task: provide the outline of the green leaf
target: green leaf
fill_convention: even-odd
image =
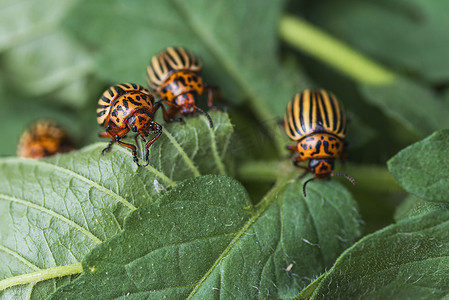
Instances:
[[[43,96],[62,89],[69,91],[71,86],[76,87],[76,93],[71,92],[67,92],[61,95],[59,101],[69,104],[73,107],[81,108],[89,97],[89,92],[87,79],[87,75],[91,73],[93,65],[93,60],[82,47],[64,32],[60,31],[53,31],[25,43],[3,54],[4,58],[3,68],[8,74],[8,80],[12,82],[22,93],[32,97]]]
[[[217,173],[226,172],[223,161],[232,131],[232,127],[227,114],[213,110],[210,115],[214,121],[214,128],[210,129],[208,121],[204,116],[185,118],[186,125],[171,123],[164,127],[164,134],[150,148],[150,165],[146,167],[137,167],[132,158],[130,151],[123,147],[114,145],[110,153],[100,155],[107,143],[97,143],[72,153],[39,160],[25,159],[12,157],[0,159],[0,262],[0,280],[8,278],[14,284],[14,276],[18,276],[16,283],[19,282],[20,275],[30,275],[34,272],[41,276],[30,282],[42,280],[49,271],[58,266],[66,266],[69,270],[71,264],[79,263],[89,251],[102,242],[111,238],[122,230],[124,218],[138,207],[150,205],[162,194],[185,178],[208,173]],[[62,279],[52,279],[38,284],[32,283],[25,286],[11,287],[1,294],[5,299],[12,295],[19,298],[41,299],[62,285],[70,281],[70,276]],[[63,269],[60,274],[72,274]]]
[[[410,195],[398,206],[395,213],[394,218],[397,222],[410,218],[417,216],[428,214],[435,212],[449,210],[449,205],[446,203],[436,203],[422,200],[412,195]]]
[[[366,100],[367,101],[379,107],[384,113],[402,124],[408,129],[422,136],[427,135],[437,130],[449,127],[448,108],[428,89],[414,82],[401,78],[397,78],[391,84],[381,85],[361,85],[360,89]]]
[[[411,218],[390,226],[364,238],[343,253],[336,263],[323,279],[314,293],[312,299],[441,299],[449,295],[449,271],[447,267],[449,263],[449,212],[446,210]]]
[[[9,83],[13,84],[18,94],[25,94],[34,99],[27,99],[27,102],[36,101],[35,97],[50,95],[57,100],[52,102],[66,103],[73,107],[79,108],[85,105],[91,91],[90,87],[92,80],[87,80],[87,76],[92,73],[93,59],[82,46],[78,43],[66,32],[62,30],[60,24],[72,7],[79,0],[71,0],[59,2],[48,0],[41,0],[37,1],[23,0],[12,3],[8,0],[3,0],[0,9],[0,17],[3,21],[2,34],[0,40],[0,51],[2,55],[2,69],[7,75]]]
[[[297,300],[308,300],[312,297],[313,293],[319,285],[319,284],[326,275],[328,273],[323,273],[322,275],[313,281],[305,288],[304,288],[298,296],[293,299]]]
[[[51,0],[38,0],[40,1],[26,0],[17,1],[13,0],[1,0],[0,17],[2,24],[2,33],[0,39],[0,51],[11,49],[20,44],[33,39],[43,34],[46,34],[57,29],[60,22],[65,16],[70,9],[77,0],[60,1],[56,2]],[[48,12],[51,7],[51,13]]]
[[[146,67],[152,56],[171,45],[183,46],[193,51],[204,61],[204,78],[206,82],[216,84],[221,87],[224,97],[233,101],[240,101],[247,98],[260,119],[265,121],[275,116],[282,116],[287,103],[295,93],[308,86],[304,79],[283,69],[278,58],[277,24],[286,0],[262,1],[217,0],[213,2],[202,0],[195,0],[187,2],[178,0],[164,1],[134,1],[124,5],[120,0],[80,1],[66,22],[67,28],[96,50],[99,75],[112,82],[130,81],[144,84]],[[85,30],[85,20],[89,20],[89,30]]]
[[[448,202],[449,200],[446,194],[449,189],[449,180],[447,175],[449,174],[449,157],[446,152],[449,146],[449,129],[445,129],[437,132],[401,151],[388,162],[388,167],[390,171],[395,178],[407,191],[424,200],[440,202]]]
[[[231,178],[214,175],[210,175],[184,181],[168,192],[153,205],[137,210],[126,219],[124,232],[94,249],[83,262],[84,274],[75,281],[56,292],[51,299],[96,299],[99,294],[106,298],[114,298],[126,295],[133,298],[208,299],[219,297],[243,299],[264,298],[285,298],[294,296],[333,262],[337,255],[360,235],[360,221],[353,199],[336,181],[319,181],[311,183],[308,190],[308,196],[305,200],[301,195],[302,181],[281,181],[269,192],[258,206],[252,207],[247,194],[241,185]]]

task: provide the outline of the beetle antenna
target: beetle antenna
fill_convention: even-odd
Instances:
[[[340,173],[335,173],[337,174],[331,173],[330,176],[343,176],[347,179],[354,185],[356,185],[356,181],[350,176],[346,174]]]
[[[210,127],[211,128],[213,128],[213,122],[209,114],[200,108],[196,106],[194,106],[195,110],[199,111],[199,112],[207,117],[209,121]]]
[[[308,179],[303,185],[303,194],[305,198],[306,196],[306,185],[311,181],[315,180],[315,177]]]

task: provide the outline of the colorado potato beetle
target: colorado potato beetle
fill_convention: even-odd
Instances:
[[[73,144],[65,130],[58,124],[54,121],[48,120],[38,120],[27,128],[21,136],[19,142],[17,150],[17,155],[26,158],[40,158],[50,156],[55,154],[68,152],[74,149]]]
[[[151,90],[159,97],[168,104],[170,108],[166,115],[168,119],[172,121],[177,119],[174,118],[178,112],[181,116],[193,114],[195,110],[205,115],[208,119],[211,127],[213,127],[213,123],[208,113],[196,106],[196,99],[200,96],[207,90],[208,94],[208,106],[213,108],[213,89],[220,98],[220,91],[214,86],[205,83],[200,75],[202,68],[202,61],[190,52],[181,47],[169,47],[157,55],[152,57],[151,61],[147,68],[147,80]]]
[[[136,145],[138,146],[137,138],[140,136],[145,143],[145,155],[146,165],[149,165],[149,147],[159,138],[162,133],[162,126],[154,121],[154,115],[160,105],[160,102],[155,102],[152,94],[146,89],[139,85],[131,83],[123,83],[109,87],[102,95],[98,102],[97,111],[97,123],[104,127],[106,131],[99,134],[99,137],[112,138],[107,147],[103,149],[102,154],[109,151],[112,145],[116,142],[132,150],[133,160],[138,166],[137,150],[136,146],[121,141],[130,131],[137,132],[134,138]],[[156,135],[151,140],[147,141],[144,138],[150,134]]]
[[[338,174],[332,173],[334,166],[335,159],[340,159],[344,153],[346,144],[347,118],[343,107],[334,95],[324,90],[314,91],[310,90],[306,90],[301,93],[297,93],[289,103],[284,118],[284,129],[291,140],[298,143],[287,147],[290,151],[299,153],[293,161],[294,165],[306,170],[304,174],[310,172],[314,174],[314,177],[306,181],[303,186],[303,193],[306,197],[306,187],[307,183],[315,179],[328,179],[332,176],[344,176],[355,185],[355,180],[347,174]],[[308,160],[308,166],[300,166],[299,163]]]

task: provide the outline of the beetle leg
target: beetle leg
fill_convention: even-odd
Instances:
[[[126,147],[132,150],[133,161],[138,165],[136,166],[140,166],[138,162],[136,147],[136,146],[133,145],[128,143],[123,142],[119,140],[116,141],[121,145]]]
[[[306,166],[299,165],[299,163],[303,161],[303,160],[300,159],[300,157],[295,157],[297,158],[294,158],[292,162],[294,166],[295,166],[304,170],[304,171],[300,176],[299,174],[298,179],[300,179],[304,177],[309,171],[309,168]]]
[[[167,113],[168,118],[168,122],[179,122],[183,124],[184,125],[185,123],[183,118],[182,117],[176,118],[175,117],[179,110],[180,109],[176,106],[173,106],[172,108],[171,106]]]
[[[112,140],[108,143],[107,147],[102,150],[101,154],[103,155],[108,152],[109,152],[112,146],[115,142],[115,140],[110,134],[107,130],[106,132],[102,132],[98,134],[99,137],[106,138],[111,138]]]
[[[112,140],[108,143],[107,147],[102,150],[101,154],[103,155],[107,152],[109,152],[111,148],[115,141],[116,140]]]
[[[293,154],[296,152],[297,152],[297,145],[286,145],[286,149],[290,151],[292,155]]]
[[[196,106],[194,106],[195,110],[199,111],[202,114],[206,116],[209,122],[210,128],[213,128],[213,122],[209,114],[198,107]]]
[[[303,161],[299,156],[295,158],[292,161],[293,165],[294,165],[299,168],[307,169],[308,171],[308,168],[304,166],[299,165],[299,163],[301,163]]]
[[[217,86],[205,83],[204,86],[206,87],[204,88],[208,90],[208,107],[217,110],[219,110],[218,107],[214,106],[213,103],[213,94],[215,91],[216,97],[219,101],[223,101],[223,99],[221,95],[221,89]]]
[[[161,100],[156,102],[155,101],[153,108],[152,115],[153,113],[153,120],[154,118],[155,114],[158,109],[161,108],[163,112],[163,118],[166,123],[167,121],[168,123],[169,117],[165,108],[162,103],[163,102],[166,100]]]
[[[140,145],[138,141],[138,137],[140,136],[140,133],[137,133],[134,137],[135,144],[138,152],[139,150],[140,152]]]
[[[111,135],[107,132],[102,132],[98,134],[99,137],[106,138],[111,138]]]
[[[306,196],[306,185],[310,182],[316,179],[316,177],[314,177],[312,178],[307,180],[303,185],[303,195],[305,199]]]
[[[163,117],[164,121],[168,123],[171,122],[181,122],[183,125],[184,123],[184,122],[183,118],[176,118],[174,117],[177,113],[179,109],[175,107],[171,107],[168,112],[167,112],[166,108],[162,105],[162,102],[167,100],[161,100],[157,102],[156,102],[154,106],[155,107],[153,111],[155,112],[160,106],[163,112]]]
[[[161,125],[158,131],[157,130],[156,136],[145,144],[146,153],[145,154],[145,159],[146,163],[145,166],[148,166],[149,164],[149,147],[159,138],[162,133],[162,127]]]

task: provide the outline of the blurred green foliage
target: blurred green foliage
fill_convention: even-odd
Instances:
[[[407,195],[394,181],[386,168],[386,161],[400,150],[438,130],[449,127],[449,41],[447,37],[449,1],[390,0],[249,1],[233,0],[213,1],[199,0],[189,1],[173,0],[169,1],[77,0],[0,0],[0,138],[0,156],[14,156],[20,134],[32,121],[42,118],[57,119],[67,130],[79,148],[99,141],[95,111],[97,100],[105,88],[112,84],[129,81],[145,85],[145,68],[151,57],[167,46],[177,45],[189,48],[204,61],[204,81],[220,86],[226,103],[217,103],[229,113],[234,126],[234,144],[229,151],[240,163],[236,165],[237,179],[244,183],[254,204],[260,200],[280,172],[273,167],[279,160],[289,161],[283,149],[288,140],[278,124],[292,95],[306,88],[320,87],[332,90],[344,104],[351,120],[348,136],[349,148],[348,163],[338,167],[353,176],[360,184],[352,190],[360,206],[366,232],[372,232],[393,222],[395,210],[397,219],[439,209],[440,205],[426,206],[419,199],[408,196],[404,205],[398,205]],[[374,84],[358,74],[369,73],[375,65],[393,76]],[[288,27],[296,42],[279,27],[288,17],[297,20],[310,35],[297,34],[294,27]],[[427,153],[425,149],[410,161],[418,164]],[[418,176],[410,185],[420,181]],[[332,57],[336,52],[344,55]]]
[[[359,182],[356,187],[347,185],[359,205],[366,233],[376,232],[346,252],[323,282],[352,281],[345,270],[355,270],[363,275],[367,269],[359,261],[350,259],[353,252],[365,255],[365,246],[383,257],[409,257],[409,261],[400,259],[395,262],[401,266],[415,261],[415,255],[404,256],[405,249],[397,242],[390,250],[388,242],[403,241],[394,237],[410,230],[421,240],[403,239],[410,247],[425,245],[425,241],[419,233],[422,226],[438,226],[438,220],[446,221],[447,159],[446,155],[449,123],[449,41],[447,37],[449,2],[421,0],[337,0],[301,1],[273,0],[260,1],[224,0],[161,1],[87,0],[0,0],[0,157],[15,156],[17,142],[22,131],[36,119],[47,118],[55,119],[64,126],[79,148],[99,141],[95,110],[99,96],[112,83],[133,82],[146,86],[145,69],[151,57],[168,46],[182,46],[191,50],[204,61],[204,81],[219,86],[226,101],[216,104],[229,113],[234,132],[228,155],[233,163],[225,167],[245,186],[253,205],[257,205],[278,177],[295,171],[284,148],[289,141],[279,125],[287,103],[295,93],[307,88],[321,87],[332,91],[343,103],[350,117],[348,162],[338,165],[338,169],[352,175]],[[340,292],[315,283],[316,297],[336,296]],[[376,277],[374,281],[360,282],[353,286],[363,290],[372,285],[382,285],[384,278]],[[399,279],[393,287],[375,295],[391,295],[404,284]],[[366,252],[367,258],[360,256],[365,264],[377,264],[376,256]],[[407,148],[388,163],[392,173],[401,185],[396,184],[385,163],[402,149]],[[433,267],[419,262],[416,270],[402,269],[413,273]],[[443,256],[448,244],[444,240],[438,248],[438,255]],[[431,229],[430,233],[444,237],[444,231]],[[419,248],[427,260],[428,246]],[[170,169],[170,160],[158,163]],[[395,221],[399,223],[375,232]],[[439,273],[445,270],[435,269],[436,279]],[[378,272],[386,270],[380,263]],[[206,106],[203,98],[198,106]],[[180,181],[186,176],[178,172]],[[401,295],[410,296],[408,290]],[[427,217],[434,213],[437,218]]]
[[[79,147],[98,141],[97,133],[101,131],[95,120],[95,106],[100,93],[110,84],[129,81],[145,85],[145,68],[152,55],[169,45],[187,46],[204,60],[204,80],[220,86],[235,126],[237,146],[231,150],[243,159],[279,159],[279,151],[288,140],[276,123],[281,120],[285,106],[295,92],[311,87],[323,87],[333,91],[345,105],[351,117],[351,127],[349,131],[349,160],[354,163],[382,165],[399,150],[438,129],[448,126],[449,98],[449,62],[447,56],[449,44],[445,36],[448,21],[444,14],[449,4],[428,2],[423,0],[379,1],[269,1],[264,6],[248,2],[223,3],[164,1],[72,1],[32,0],[19,1],[2,0],[0,12],[2,23],[0,35],[0,80],[2,116],[0,123],[2,130],[1,156],[13,156],[20,133],[34,120],[43,117],[54,118],[64,125]],[[394,83],[374,86],[368,85],[332,67],[316,53],[308,53],[283,41],[277,30],[277,25],[285,13],[304,19],[383,66],[396,74]],[[365,67],[354,65],[355,69]]]
[[[145,84],[145,68],[152,55],[169,45],[179,45],[188,47],[204,60],[204,80],[220,86],[235,124],[237,147],[232,149],[240,157],[246,159],[279,159],[279,153],[287,139],[276,123],[281,120],[285,106],[295,92],[311,87],[322,87],[332,90],[345,105],[351,117],[351,127],[349,131],[349,160],[354,163],[384,165],[385,161],[402,148],[436,130],[447,126],[449,109],[448,60],[449,45],[444,30],[448,22],[443,13],[449,4],[428,2],[423,0],[397,1],[393,4],[388,1],[269,1],[265,6],[236,1],[227,4],[196,1],[191,3],[147,1],[86,1],[74,0],[61,2],[48,0],[14,2],[9,0],[2,0],[0,12],[2,23],[0,38],[0,80],[2,116],[0,123],[2,130],[1,156],[14,156],[19,135],[33,120],[43,117],[54,118],[64,125],[79,147],[98,141],[97,134],[100,130],[95,120],[95,107],[99,95],[109,84],[127,81]],[[395,80],[389,84],[371,86],[332,67],[316,53],[308,53],[284,43],[277,31],[277,25],[285,13],[308,20],[337,39],[389,69],[396,74]],[[351,68],[364,68],[356,65]]]

